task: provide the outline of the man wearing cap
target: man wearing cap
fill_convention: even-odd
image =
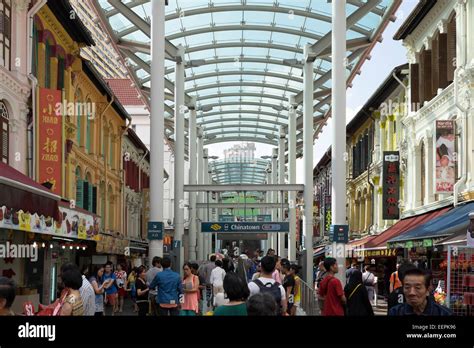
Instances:
[[[470,224],[468,227],[466,238],[468,247],[474,247],[474,212],[472,212],[469,214]]]

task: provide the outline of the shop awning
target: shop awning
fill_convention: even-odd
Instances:
[[[371,239],[364,247],[365,250],[370,250],[387,249],[387,241],[388,241],[426,222],[438,217],[443,214],[447,212],[451,207],[446,207],[432,211],[419,215],[407,218],[399,221],[385,231]]]
[[[467,243],[466,230],[462,230],[436,243],[435,244],[435,245],[440,246],[446,246],[450,245],[457,246],[466,246]]]
[[[6,164],[0,162],[0,207],[5,206],[16,211],[21,210],[25,212],[36,213],[48,217],[56,217],[58,214],[58,202],[60,198],[45,187],[39,184],[30,178]]]
[[[326,246],[321,246],[319,247],[314,249],[313,252],[313,258],[316,257],[321,256],[325,254],[325,250]]]
[[[374,238],[374,235],[369,235],[359,239],[353,240],[346,244],[346,248],[354,248],[362,245],[366,246],[365,245]]]
[[[403,234],[389,240],[388,243],[404,243],[414,241],[423,241],[423,246],[431,246],[437,239],[448,236],[451,236],[456,233],[466,229],[469,224],[468,214],[474,210],[474,202],[463,204],[449,210],[444,214],[425,223]],[[405,247],[411,247],[411,245],[405,245]]]

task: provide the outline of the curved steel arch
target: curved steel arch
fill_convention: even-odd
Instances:
[[[200,66],[200,67],[208,65],[215,65],[233,63],[250,63],[269,64],[278,65],[288,67],[288,65],[284,64],[283,60],[267,58],[264,58],[239,56],[238,58],[231,58],[233,57],[226,58],[222,58],[205,60]],[[174,72],[176,68],[172,67],[165,70],[165,75],[167,75]],[[314,69],[315,73],[322,74],[326,72],[316,67]],[[235,47],[242,47],[241,44]],[[185,67],[188,69],[191,67]]]
[[[248,136],[235,136],[231,137],[220,137],[209,140],[204,140],[204,145],[208,145],[225,142],[240,141],[246,141],[260,143],[267,144],[275,146],[278,146],[278,141],[271,140],[264,138],[259,138]]]
[[[298,16],[323,21],[328,23],[332,23],[331,17],[317,13],[291,8],[276,6],[254,5],[224,5],[222,6],[212,6],[183,11],[178,13],[170,14],[165,17],[165,20],[173,20],[178,18],[182,15],[187,17],[201,14],[223,12],[248,11],[263,12],[292,14]],[[364,35],[369,35],[370,31],[358,26],[354,26],[350,29]]]
[[[268,72],[254,71],[248,71],[236,70],[234,71],[218,71],[212,72],[196,75],[192,75],[189,77],[185,78],[185,82],[193,81],[205,78],[212,77],[239,75],[260,76],[269,77],[280,78],[284,80],[292,80],[296,82],[303,83],[303,79],[288,75],[281,74]]]
[[[222,103],[204,104],[200,105],[203,107],[211,107],[226,106],[241,105],[258,106],[272,108],[273,106],[277,106],[279,104],[272,104],[262,103],[247,101],[240,101],[236,102],[226,102]]]
[[[202,85],[198,87],[187,89],[185,93],[191,93],[198,92],[203,90],[219,88],[232,87],[238,86],[239,87],[249,87],[268,88],[281,90],[286,91],[292,93],[299,93],[299,90],[289,87],[287,88],[281,85],[270,84],[264,83],[242,82],[237,81],[235,82],[230,82]]]
[[[226,110],[222,111],[211,112],[203,114],[197,116],[197,120],[209,117],[221,115],[232,114],[237,114],[241,115],[246,114],[252,114],[280,118],[287,120],[287,116],[281,115],[277,113],[263,111],[251,110]]]
[[[235,92],[237,93],[223,93],[205,96],[201,97],[197,97],[196,100],[199,101],[218,98],[221,98],[240,97],[238,96],[247,97],[268,98],[283,101],[288,101],[288,98],[283,98],[285,97],[275,95],[260,93],[241,93]]]
[[[257,129],[253,131],[247,131],[245,130],[237,132],[231,131],[226,131],[210,133],[205,133],[205,137],[214,136],[228,135],[243,134],[251,135],[256,136],[256,135],[261,136],[268,137],[266,136],[271,136],[272,139],[276,139],[279,137],[278,136],[271,133],[264,132],[266,133],[258,132]]]
[[[217,129],[221,129],[226,128],[224,129],[231,128],[249,128],[261,130],[268,130],[276,133],[280,133],[278,128],[273,128],[265,126],[260,126],[262,125],[257,126],[256,124],[250,125],[252,124],[243,124],[241,125],[233,125],[221,126],[207,127],[203,128],[203,131],[208,132],[208,131],[212,131]],[[214,133],[205,133],[208,134],[216,134]]]
[[[204,126],[205,126],[216,123],[235,122],[239,121],[246,122],[262,123],[266,124],[270,124],[284,127],[288,125],[285,124],[280,122],[271,121],[263,119],[249,118],[229,118],[231,119],[226,119],[214,120],[206,122],[199,123],[199,125]]]
[[[248,25],[224,25],[208,26],[201,28],[193,29],[188,31],[186,30],[173,34],[167,36],[167,39],[171,41],[180,38],[184,37],[188,37],[205,33],[211,33],[223,31],[261,31],[278,32],[291,35],[298,37],[302,36],[317,41],[323,37],[317,34],[311,33],[305,31],[286,28],[274,26],[258,25]],[[120,31],[118,35],[122,36]],[[135,30],[139,30],[136,27]]]

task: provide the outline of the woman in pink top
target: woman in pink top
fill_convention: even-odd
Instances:
[[[184,295],[180,298],[180,302],[181,306],[180,316],[195,316],[199,311],[199,278],[195,275],[192,274],[191,269],[192,268],[190,263],[185,263],[183,267],[184,274],[183,283],[182,281]]]
[[[277,256],[273,256],[276,258],[276,266],[275,270],[272,275],[272,278],[277,282],[280,284],[282,284],[281,269],[281,257]]]

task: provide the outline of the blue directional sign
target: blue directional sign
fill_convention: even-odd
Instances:
[[[148,224],[148,239],[151,240],[163,240],[163,224],[164,223],[160,222],[149,221]]]
[[[172,249],[179,249],[181,245],[181,241],[179,240],[173,240]]]
[[[271,222],[271,215],[257,215],[257,222]]]
[[[347,225],[331,225],[330,230],[330,242],[343,243],[345,244],[348,243],[348,234],[349,226]]]
[[[200,224],[202,228],[201,231],[205,233],[256,233],[289,232],[289,222],[204,222]]]
[[[235,220],[234,216],[232,215],[219,215],[219,222],[234,222]]]

